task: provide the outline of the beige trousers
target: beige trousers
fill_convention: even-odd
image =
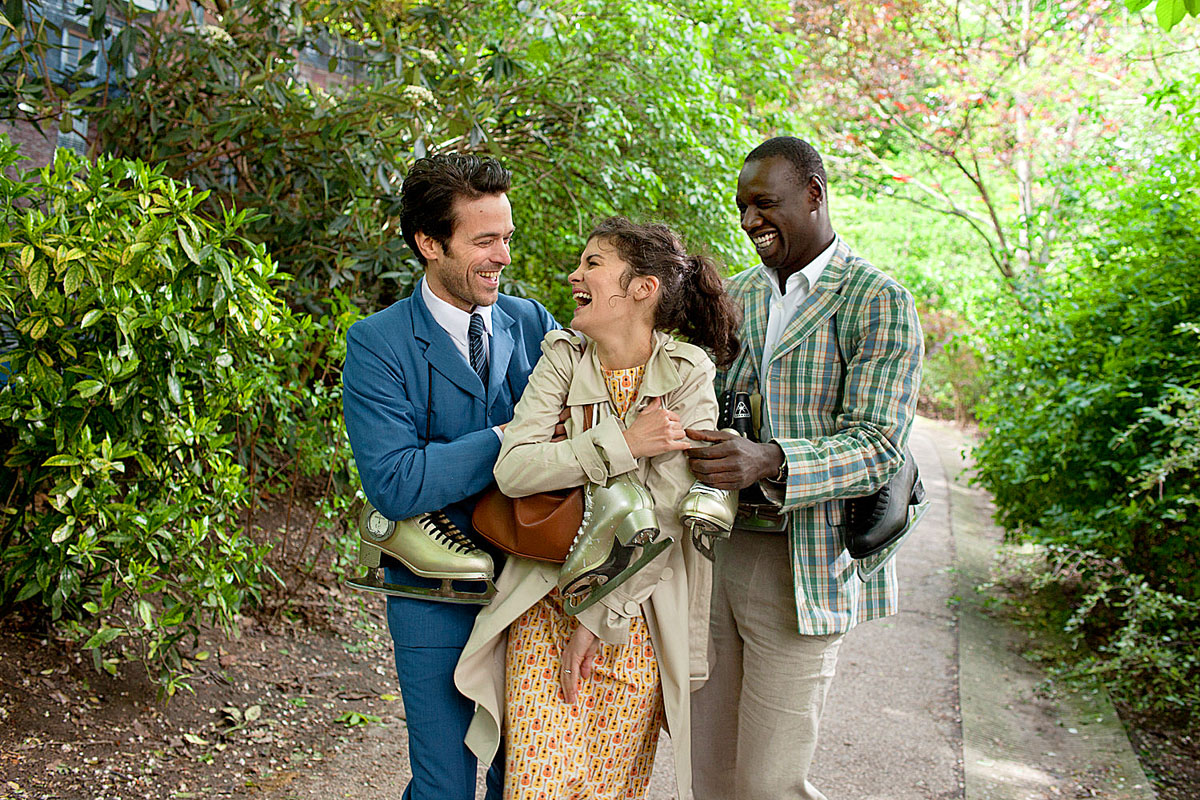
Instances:
[[[693,792],[695,800],[824,800],[825,796],[808,781],[822,710],[832,680],[843,634],[812,636],[798,634],[787,534],[742,533],[736,530],[717,552],[710,631],[710,680],[692,696],[692,736]]]

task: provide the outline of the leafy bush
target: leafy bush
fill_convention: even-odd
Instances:
[[[1130,573],[1117,561],[1061,545],[1027,551],[1006,550],[998,563],[991,601],[997,603],[1011,618],[1033,629],[1026,657],[1045,660],[1053,678],[1089,686],[1101,681],[1111,696],[1137,711],[1168,714],[1184,722],[1200,705],[1200,602],[1151,588],[1140,575]]]
[[[273,350],[295,351],[298,327],[270,284],[278,275],[262,247],[242,237],[249,213],[228,211],[214,221],[194,213],[205,196],[138,162],[104,158],[91,166],[63,150],[39,173],[9,178],[18,157],[6,138],[0,138],[0,194],[6,241],[0,243],[6,266],[0,284],[0,326],[15,343],[2,357],[6,381],[0,389],[0,445],[5,467],[0,483],[0,608],[37,603],[93,651],[98,665],[116,671],[116,647],[150,664],[168,695],[183,684],[178,646],[202,622],[229,626],[247,599],[256,599],[272,576],[263,559],[269,547],[244,536],[238,519],[252,492],[246,469],[235,458],[237,419],[255,413],[271,375],[279,373]]]
[[[993,331],[989,372],[996,386],[980,410],[987,435],[977,452],[980,480],[994,494],[1004,526],[1041,542],[1066,544],[1124,560],[1131,571],[1144,575],[1154,587],[1200,599],[1200,521],[1195,512],[1200,499],[1200,478],[1195,463],[1177,458],[1180,450],[1194,444],[1195,430],[1178,422],[1187,405],[1174,400],[1197,387],[1200,370],[1200,340],[1186,325],[1200,314],[1200,244],[1189,231],[1200,212],[1200,195],[1162,199],[1140,186],[1125,208],[1145,214],[1140,225],[1118,225],[1086,252],[1091,260],[1060,284],[1039,288],[1040,313]]]
[[[1200,613],[1200,329],[1200,243],[1193,231],[1200,214],[1200,140],[1195,88],[1175,85],[1152,98],[1175,132],[1176,145],[1151,154],[1131,185],[1116,182],[1075,243],[1076,262],[1069,270],[1025,284],[1022,310],[1002,320],[989,331],[987,376],[994,386],[978,412],[987,436],[976,450],[979,480],[995,496],[999,519],[1014,537],[1032,540],[1078,559],[1078,600],[1070,626],[1091,643],[1094,654],[1076,670],[1103,677],[1114,691],[1147,708],[1188,707],[1200,672],[1200,644],[1193,632]]]

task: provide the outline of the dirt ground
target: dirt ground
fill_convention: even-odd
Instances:
[[[307,620],[242,618],[239,637],[232,642],[215,632],[203,638],[191,657],[193,693],[181,693],[164,705],[139,665],[124,664],[116,677],[94,671],[90,659],[53,637],[9,619],[0,629],[0,799],[214,798],[252,795],[316,768],[323,760],[404,724],[380,600],[354,592],[318,589],[323,606]]]

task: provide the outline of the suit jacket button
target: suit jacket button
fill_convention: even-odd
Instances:
[[[636,602],[631,600],[626,603],[624,608],[626,615],[632,617],[638,614],[639,610],[639,604]]]

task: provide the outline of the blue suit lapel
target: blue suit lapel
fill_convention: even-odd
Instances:
[[[489,384],[487,388],[486,408],[491,409],[504,383],[514,347],[514,337],[511,330],[516,321],[497,304],[492,307],[491,321],[492,325],[491,347],[489,357]]]
[[[414,337],[424,344],[423,355],[430,365],[452,383],[482,400],[486,399],[484,388],[478,376],[458,350],[450,336],[433,318],[418,289],[411,296],[414,310],[413,319]]]

